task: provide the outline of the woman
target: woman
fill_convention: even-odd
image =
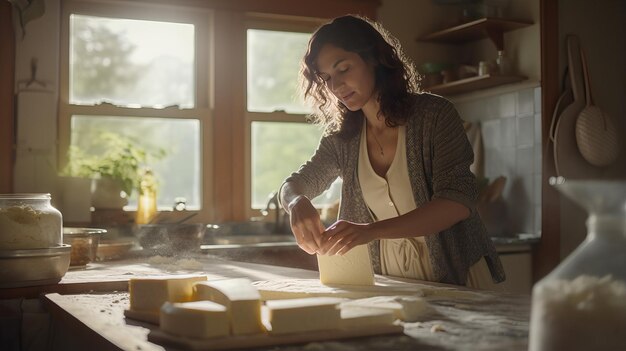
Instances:
[[[312,36],[302,63],[301,78],[305,100],[316,106],[315,121],[325,127],[325,134],[312,158],[283,182],[280,192],[281,203],[290,216],[292,230],[300,247],[310,254],[343,254],[357,245],[368,244],[375,272],[389,275],[482,288],[493,288],[492,283],[504,281],[504,273],[497,254],[475,209],[477,194],[476,181],[469,168],[473,161],[473,152],[464,132],[460,118],[451,103],[441,97],[419,92],[417,74],[403,53],[397,40],[377,24],[356,16],[344,16],[320,27]],[[324,191],[338,176],[343,179],[339,219],[326,230],[310,200]]]

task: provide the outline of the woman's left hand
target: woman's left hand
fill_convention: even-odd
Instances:
[[[322,235],[322,244],[318,253],[327,255],[344,254],[356,246],[368,243],[376,238],[374,236],[371,232],[371,228],[369,224],[359,224],[350,222],[343,220],[339,220],[329,227]]]

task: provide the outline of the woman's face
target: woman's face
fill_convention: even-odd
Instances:
[[[367,105],[376,103],[375,94],[375,80],[374,65],[365,61],[356,53],[342,49],[330,44],[326,44],[320,51],[317,57],[317,68],[319,76],[325,81],[328,88],[349,110],[354,111],[360,110]]]

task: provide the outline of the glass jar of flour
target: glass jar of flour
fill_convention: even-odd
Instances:
[[[531,351],[558,350],[626,350],[626,276],[626,181],[564,180],[560,178],[550,180],[559,191],[583,207],[588,211],[587,228],[588,233],[585,241],[548,275],[533,287],[529,344]]]
[[[0,250],[9,250],[40,249],[54,247],[58,246],[62,244],[62,216],[60,212],[51,205],[51,194],[0,194]]]

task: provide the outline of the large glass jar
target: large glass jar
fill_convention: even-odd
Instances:
[[[0,250],[41,249],[55,247],[62,244],[62,216],[60,212],[51,205],[51,194],[0,194]]]
[[[626,350],[626,181],[565,181],[561,178],[554,184],[559,191],[583,207],[588,211],[587,229],[588,233],[585,241],[554,270],[533,287],[529,345],[531,351],[556,350]]]

